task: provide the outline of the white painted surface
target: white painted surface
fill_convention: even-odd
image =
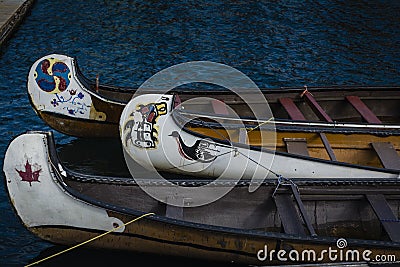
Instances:
[[[91,118],[95,119],[96,113],[92,105],[92,101],[91,96],[83,85],[79,81],[76,76],[76,71],[74,67],[73,58],[63,55],[55,54],[51,54],[38,59],[31,67],[28,77],[27,87],[33,103],[36,109],[40,111],[53,112],[71,117],[88,119]],[[58,73],[51,70],[56,63],[63,64],[68,68],[68,73]],[[49,91],[43,90],[39,84],[40,78],[43,78],[42,84],[46,82],[47,86],[51,86],[50,83],[54,83],[54,89]],[[50,64],[49,68],[45,68],[49,75],[44,75],[40,64],[46,59]],[[60,85],[60,78],[64,80],[67,85],[65,89]]]
[[[149,94],[136,97],[129,102],[121,115],[120,126],[122,141],[129,155],[138,163],[148,169],[166,170],[178,173],[194,174],[200,176],[231,179],[240,176],[245,179],[258,179],[272,178],[276,179],[276,175],[267,170],[289,178],[398,178],[399,174],[393,174],[383,171],[377,171],[349,166],[337,165],[330,162],[299,158],[288,155],[274,155],[273,151],[269,152],[263,152],[237,147],[222,146],[215,142],[219,156],[214,161],[207,163],[198,162],[186,158],[179,153],[179,147],[174,137],[168,136],[174,131],[178,131],[187,146],[192,146],[199,138],[180,130],[171,115],[172,95],[165,95]],[[134,141],[137,136],[137,132],[125,127],[127,123],[134,124],[141,122],[142,118],[138,116],[129,116],[136,113],[138,105],[146,105],[150,103],[159,103],[167,101],[168,113],[159,117],[155,126],[158,132],[158,140],[156,148],[148,148],[138,147]]]
[[[108,216],[105,210],[88,204],[77,199],[65,192],[52,173],[49,163],[46,134],[41,133],[28,133],[16,137],[10,144],[6,152],[5,156],[3,169],[6,177],[6,183],[11,201],[13,204],[18,215],[27,227],[42,226],[65,226],[108,231],[114,229],[113,224],[115,223],[122,227],[116,231],[121,233],[124,229],[123,222],[116,218]],[[26,171],[25,165],[27,161],[32,167],[32,172],[40,170],[38,180],[30,183],[22,179],[17,170]]]

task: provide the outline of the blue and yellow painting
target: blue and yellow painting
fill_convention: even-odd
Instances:
[[[68,66],[63,62],[55,58],[47,58],[40,62],[37,66],[34,74],[35,80],[40,89],[46,92],[54,94],[59,93],[64,91],[68,88],[71,78],[71,72]]]

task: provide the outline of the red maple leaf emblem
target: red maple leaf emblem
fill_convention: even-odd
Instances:
[[[25,166],[25,171],[14,169],[18,172],[19,176],[23,179],[20,181],[25,181],[29,182],[30,185],[30,187],[32,182],[40,182],[39,179],[39,174],[41,171],[41,169],[34,171],[32,171],[32,165],[30,164],[29,163],[27,159]]]

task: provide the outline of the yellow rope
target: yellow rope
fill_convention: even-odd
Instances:
[[[146,213],[148,214],[144,214],[132,220],[109,231],[99,235],[81,243],[69,248],[62,251],[54,254],[45,258],[35,262],[27,265],[24,267],[27,267],[35,265],[61,254],[69,251],[81,246],[97,239],[115,231],[119,229],[123,226],[126,226],[132,223],[141,219],[146,216],[150,215],[154,215],[154,213]]]
[[[264,122],[260,124],[259,124],[255,127],[254,128],[250,128],[250,131],[249,129],[248,133],[256,129],[265,124],[269,123],[273,118],[272,116],[271,118],[270,118]]]

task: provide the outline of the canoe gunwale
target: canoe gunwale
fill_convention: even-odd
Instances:
[[[356,92],[365,91],[369,91],[373,92],[378,90],[399,91],[400,87],[399,86],[389,85],[363,86],[353,85],[339,85],[335,86],[307,86],[307,90],[312,93],[313,92],[330,92],[339,90],[342,91],[352,91]],[[95,82],[92,82],[81,70],[79,66],[77,57],[72,56],[74,66],[76,70],[77,77],[86,88],[95,93],[93,90],[96,86]],[[270,92],[273,93],[300,93],[304,92],[305,88],[300,86],[296,87],[291,86],[289,87],[282,87],[260,88],[261,92],[266,93]],[[188,89],[173,89],[169,92],[181,92],[185,94],[198,94],[199,92],[209,94],[232,94],[232,91],[227,89],[213,90],[201,89],[203,90],[199,91]],[[135,93],[138,88],[126,86],[118,86],[107,84],[99,84],[99,88],[106,90],[115,92],[120,93]],[[155,88],[153,89],[147,89],[149,93],[156,93],[160,91]],[[243,90],[243,93],[251,93],[251,90]]]
[[[339,85],[335,86],[307,86],[307,89],[310,93],[339,91],[348,92],[348,91],[357,92],[367,91],[374,92],[378,90],[384,90],[398,92],[400,88],[399,86],[388,85],[370,86],[346,85]],[[200,94],[213,95],[232,95],[232,91],[228,89],[212,90],[205,89],[197,90],[181,88],[177,89],[175,88],[169,91],[171,93],[194,95]],[[96,88],[96,83],[91,81],[81,70],[79,66],[77,57],[72,57],[74,67],[76,72],[76,76],[81,83],[89,91],[97,96],[102,98],[101,94],[98,94],[94,88]],[[261,88],[260,90],[263,94],[290,93],[296,93],[301,94],[306,89],[303,87],[272,87],[270,88]],[[99,89],[102,90],[116,92],[114,93],[135,94],[138,88],[126,86],[118,86],[107,84],[99,84]],[[144,89],[141,93],[160,93],[159,89],[155,88],[153,89]],[[240,93],[249,94],[259,91],[245,89]]]

